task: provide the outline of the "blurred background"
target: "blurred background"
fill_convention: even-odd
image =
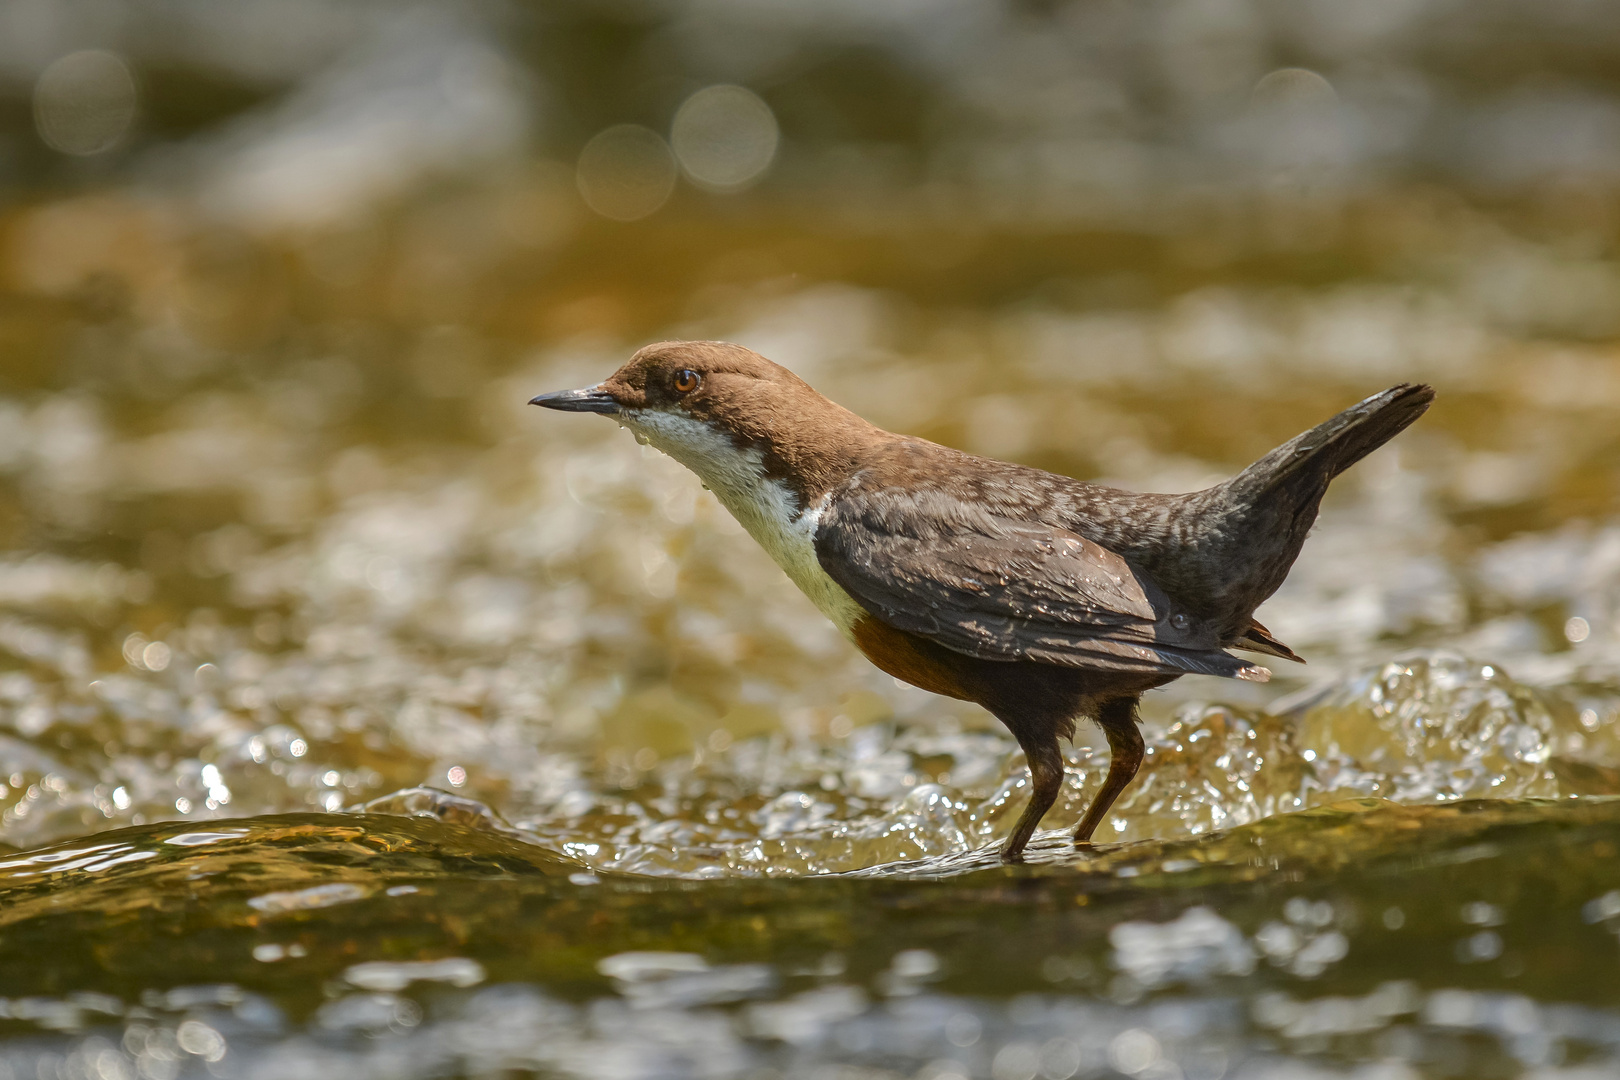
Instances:
[[[570,0],[423,4],[358,0],[3,0],[0,4],[0,960],[0,1079],[523,1075],[1212,1080],[1227,1076],[1596,1076],[1620,1061],[1611,940],[1620,918],[1613,808],[1620,772],[1620,9],[1606,0]],[[1098,833],[1102,854],[1039,843],[1062,868],[1001,869],[990,850],[1024,806],[1028,773],[1012,739],[980,710],[901,686],[864,662],[685,471],[601,420],[526,408],[535,393],[594,384],[652,339],[727,338],[759,350],[884,427],[1091,480],[1166,492],[1205,486],[1367,394],[1399,381],[1432,381],[1440,398],[1424,420],[1336,483],[1291,578],[1258,616],[1305,658],[1263,686],[1186,677],[1144,702],[1149,764]],[[1072,827],[1107,766],[1100,739],[1082,729],[1050,828]],[[201,821],[364,808],[371,816]],[[668,885],[614,871],[727,881]]]
[[[1441,401],[1419,426],[1339,482],[1290,582],[1259,616],[1311,662],[1262,689],[1187,678],[1149,700],[1151,725],[1204,698],[1261,710],[1417,648],[1444,649],[1536,688],[1560,725],[1539,752],[1606,766],[1620,661],[1620,7],[1590,0],[1018,2],[391,3],[11,0],[0,11],[0,842],[21,846],[127,823],[355,804],[424,781],[475,796],[565,844],[630,831],[682,867],[679,836],[635,830],[703,816],[629,796],[671,767],[702,770],[745,744],[828,755],[806,773],[871,802],[791,802],[783,819],[750,817],[795,784],[754,763],[708,794],[747,840],[891,810],[918,783],[1017,802],[1014,748],[978,710],[902,688],[857,657],[686,473],[602,422],[524,408],[535,392],[594,383],[649,339],[717,336],[755,347],[883,426],[1080,477],[1159,491],[1204,486],[1371,391],[1404,379],[1435,382]],[[959,742],[893,757],[907,724]],[[1209,826],[1169,815],[1121,836]]]

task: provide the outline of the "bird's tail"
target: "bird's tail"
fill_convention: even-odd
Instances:
[[[1434,388],[1424,384],[1401,384],[1370,397],[1271,451],[1224,485],[1227,497],[1241,504],[1262,503],[1275,492],[1304,485],[1308,490],[1325,484],[1391,439],[1424,413],[1434,398]]]
[[[1210,605],[1231,625],[1223,626],[1223,638],[1234,639],[1244,634],[1254,609],[1282,583],[1315,519],[1319,503],[1330,481],[1413,423],[1429,406],[1435,394],[1430,385],[1401,384],[1368,398],[1265,455],[1233,479],[1207,491],[1200,511],[1219,523],[1208,538],[1214,542],[1204,550],[1212,571]]]

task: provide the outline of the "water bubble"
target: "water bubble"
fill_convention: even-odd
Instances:
[[[461,787],[466,783],[467,777],[467,772],[462,766],[456,765],[449,768],[446,773],[447,780],[453,787]]]
[[[154,641],[144,647],[141,652],[141,665],[154,672],[160,672],[168,668],[172,655],[172,651],[169,645],[160,641]]]
[[[670,132],[674,153],[688,177],[699,186],[714,191],[738,191],[757,181],[768,169],[776,153],[779,137],[778,124],[770,107],[754,93],[735,84],[706,87],[689,97],[676,113]]]
[[[119,144],[135,117],[138,91],[129,68],[119,56],[103,50],[85,50],[65,55],[49,65],[37,80],[33,94],[35,124],[42,141],[59,152],[77,156],[101,154]]]
[[[587,205],[604,217],[627,222],[647,217],[663,206],[673,191],[676,178],[675,160],[663,139],[653,131],[636,125],[625,124],[608,128],[591,139],[582,150],[576,166],[576,184]]]
[[[1590,626],[1587,620],[1579,616],[1574,616],[1565,621],[1564,628],[1564,635],[1571,644],[1577,644],[1585,641],[1590,635]]]

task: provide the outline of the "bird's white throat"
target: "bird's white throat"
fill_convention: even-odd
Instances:
[[[788,486],[766,475],[762,453],[753,449],[740,450],[726,433],[692,417],[648,408],[620,414],[617,418],[642,441],[669,455],[695,473],[734,517],[821,612],[848,637],[864,609],[822,569],[814,549],[815,532],[826,501],[802,509]]]

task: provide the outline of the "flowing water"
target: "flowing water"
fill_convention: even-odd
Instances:
[[[740,195],[683,186],[658,213],[629,224],[593,215],[579,144],[613,116],[569,79],[649,55],[699,81],[634,91],[659,99],[719,80],[691,23],[598,11],[539,31],[495,7],[404,19],[286,6],[323,48],[299,51],[258,22],[251,63],[199,9],[175,5],[180,45],[86,21],[136,65],[146,129],[73,169],[0,143],[0,471],[0,1079],[356,1076],[838,1078],[1600,1077],[1620,1074],[1620,219],[1604,137],[1620,34],[1598,14],[1485,19],[1467,42],[1415,6],[1382,4],[1369,22],[1190,3],[1131,32],[1122,15],[1012,13],[990,28],[951,4],[900,25],[831,6],[820,30],[757,11],[749,33],[838,38],[856,60],[763,49],[753,61],[785,140],[772,176]],[[1086,851],[1065,842],[1107,766],[1106,743],[1082,729],[1062,794],[1021,868],[994,857],[1027,797],[1028,772],[1010,736],[979,710],[900,685],[863,661],[687,472],[602,420],[526,408],[534,393],[590,384],[656,337],[723,337],[757,348],[880,425],[1089,479],[1166,492],[1204,486],[1371,391],[1404,379],[1434,382],[1439,401],[1411,431],[1337,481],[1291,578],[1258,617],[1307,660],[1260,686],[1186,677],[1144,700],[1147,763]],[[1026,82],[1198,38],[1242,71],[1268,32],[1317,58],[1343,100],[1342,145],[1255,143],[1277,86],[1304,86],[1277,123],[1315,133],[1312,72],[1245,75],[1227,127],[1178,81],[1227,77],[1170,64],[1179,106],[1071,80],[1049,100]],[[1494,99],[1465,73],[1514,70],[1525,34],[1558,58],[1608,58],[1586,91],[1542,82]],[[1419,76],[1440,87],[1424,114],[1475,141],[1385,145],[1358,126]],[[1081,101],[1118,129],[1073,161],[1039,134]],[[1058,59],[1020,18],[1063,24],[1098,55]],[[5,64],[50,37],[38,18],[0,35]],[[1342,50],[1395,57],[1401,33],[1432,51],[1376,72]],[[238,97],[183,125],[178,104],[230,83]],[[37,88],[30,122],[53,148],[72,145]],[[850,103],[872,93],[918,111],[903,123]],[[1001,117],[992,136],[957,114],[966,102]]]

